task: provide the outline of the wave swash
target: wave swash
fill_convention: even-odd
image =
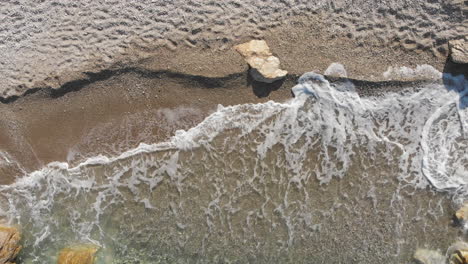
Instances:
[[[294,98],[284,103],[272,102],[225,107],[219,106],[218,110],[192,129],[178,132],[167,142],[150,145],[144,144],[117,157],[94,156],[72,169],[65,163],[53,163],[18,180],[14,184],[0,187],[1,214],[23,227],[25,248],[20,258],[23,263],[51,263],[58,248],[79,241],[96,243],[103,248],[97,263],[220,262],[288,262],[333,263],[348,260],[354,263],[365,263],[374,259],[396,262],[407,257],[404,248],[421,242],[421,232],[428,231],[436,236],[445,231],[430,226],[441,218],[445,200],[459,201],[468,194],[468,81],[461,76],[446,75],[444,84],[435,82],[371,97],[360,97],[350,82],[329,83],[323,76],[313,73],[305,73],[293,89]],[[435,189],[443,193],[429,191]]]

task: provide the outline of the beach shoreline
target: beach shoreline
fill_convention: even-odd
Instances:
[[[346,0],[288,1],[235,0],[222,2],[197,0],[183,1],[72,1],[64,0],[26,5],[8,1],[0,13],[8,18],[0,27],[0,65],[4,75],[0,88],[0,185],[3,190],[1,220],[24,223],[26,260],[40,250],[40,254],[54,258],[55,251],[36,248],[62,244],[41,239],[83,240],[69,223],[82,224],[88,213],[99,229],[109,223],[113,227],[100,233],[113,238],[115,228],[122,232],[116,242],[130,248],[141,242],[140,256],[121,250],[117,254],[136,260],[161,252],[176,258],[210,258],[219,252],[235,259],[296,263],[301,261],[374,263],[381,261],[409,261],[417,248],[443,250],[465,235],[450,217],[459,205],[458,195],[437,187],[424,173],[419,157],[424,151],[423,143],[440,144],[427,147],[428,156],[446,146],[443,136],[453,136],[435,116],[441,113],[454,118],[447,121],[457,125],[456,114],[431,101],[458,100],[451,105],[459,106],[458,93],[448,90],[452,75],[468,74],[468,65],[451,62],[448,42],[468,36],[465,1]],[[269,83],[255,81],[245,60],[233,47],[253,39],[263,39],[288,73],[284,79]],[[293,98],[292,89],[307,71],[322,74],[332,85],[322,92],[321,76],[309,74],[314,99]],[[158,151],[138,151],[158,146],[144,146],[174,141],[174,149]],[[287,111],[295,102],[303,104],[297,111]],[[149,245],[139,237],[140,233],[151,237]],[[60,227],[53,222],[69,221]],[[50,227],[51,234],[40,233]],[[429,135],[431,129],[441,134]]]
[[[21,165],[11,167],[9,163],[1,171],[3,183],[11,183],[20,171],[29,172],[54,161],[71,161],[76,155],[76,145],[89,144],[90,133],[107,133],[97,128],[106,126],[108,130],[113,131],[111,123],[118,127],[124,121],[138,127],[146,127],[147,123],[153,123],[153,131],[145,136],[128,135],[125,127],[118,128],[132,143],[118,148],[111,153],[91,151],[115,144],[116,138],[90,145],[83,154],[86,158],[93,154],[114,154],[136,147],[140,142],[153,143],[168,139],[177,129],[187,129],[194,126],[215,110],[218,104],[227,105],[264,102],[268,100],[283,101],[291,98],[290,88],[294,86],[298,77],[307,72],[325,73],[332,63],[338,63],[344,66],[347,78],[374,86],[379,83],[391,84],[401,82],[401,86],[412,81],[436,81],[441,79],[440,72],[455,71],[466,72],[466,66],[450,66],[447,49],[437,50],[421,47],[411,47],[399,42],[389,45],[379,41],[375,34],[369,34],[367,40],[351,37],[335,32],[329,27],[322,14],[315,14],[311,16],[292,16],[274,26],[265,28],[254,36],[246,33],[228,41],[198,41],[196,45],[182,44],[175,47],[164,46],[154,47],[150,50],[129,46],[124,57],[115,56],[109,64],[89,61],[69,68],[33,85],[30,89],[23,89],[11,96],[0,95],[0,109],[5,116],[0,122],[1,149]],[[286,81],[270,85],[253,84],[248,73],[248,65],[234,49],[233,45],[260,37],[265,40],[281,62],[281,68],[289,72]],[[168,113],[174,109],[181,115],[169,129],[157,124],[160,116],[146,122],[127,121],[142,118],[152,112],[164,111]],[[361,94],[374,94],[362,85]],[[187,110],[179,112],[183,109],[194,109],[196,115]]]
[[[16,166],[3,162],[0,172],[3,185],[11,183],[19,176],[29,173],[55,161],[75,164],[87,158],[100,155],[113,156],[136,147],[141,143],[151,144],[166,141],[179,129],[186,130],[195,126],[216,110],[218,105],[226,106],[253,103],[263,103],[270,100],[283,102],[292,98],[291,89],[301,75],[289,74],[286,79],[270,84],[262,84],[251,79],[247,68],[244,72],[218,77],[210,77],[167,71],[151,71],[146,68],[128,68],[108,74],[103,74],[103,78],[55,89],[43,89],[8,103],[0,105],[4,118],[0,121],[0,138],[2,142],[1,149]],[[344,82],[351,81],[362,96],[373,96],[412,87],[421,87],[425,83],[440,82],[440,80],[388,81],[377,82],[327,76],[331,82]]]

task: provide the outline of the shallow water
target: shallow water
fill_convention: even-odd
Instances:
[[[178,132],[170,141],[151,145],[143,144],[116,157],[96,156],[70,169],[67,163],[54,163],[19,180],[14,185],[0,186],[2,214],[23,227],[25,248],[20,257],[21,263],[52,263],[59,249],[66,245],[82,242],[90,242],[102,246],[97,263],[141,263],[244,262],[373,263],[384,260],[390,263],[407,262],[415,248],[423,247],[444,249],[457,238],[457,230],[450,226],[449,209],[465,198],[468,179],[468,113],[466,99],[468,81],[462,77],[444,76],[445,84],[437,82],[379,96],[361,98],[349,82],[331,84],[318,74],[308,73],[299,78],[299,84],[292,89],[296,97],[285,103],[272,102],[221,107],[193,129]]]

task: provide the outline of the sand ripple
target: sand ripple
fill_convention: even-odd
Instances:
[[[4,98],[22,94],[30,88],[42,86],[58,87],[68,81],[83,77],[84,69],[93,71],[111,67],[117,62],[126,63],[151,55],[155,48],[163,46],[174,49],[182,45],[195,46],[204,45],[216,49],[230,46],[229,42],[252,37],[261,37],[267,29],[287,23],[288,18],[298,16],[319,17],[330,36],[346,37],[357,41],[363,45],[378,46],[400,46],[408,50],[424,50],[439,55],[447,55],[446,45],[448,40],[468,34],[467,23],[464,18],[467,8],[463,1],[457,0],[448,1],[442,0],[425,1],[393,0],[384,2],[377,0],[301,0],[265,1],[251,0],[213,1],[201,0],[181,1],[148,0],[135,2],[122,1],[82,1],[60,0],[56,1],[3,1],[0,10],[0,67],[3,79],[0,83],[0,97]]]

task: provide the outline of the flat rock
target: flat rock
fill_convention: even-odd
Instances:
[[[17,228],[11,227],[0,226],[0,264],[14,264],[15,259],[22,247],[19,244],[21,236],[20,232]]]
[[[445,258],[440,252],[432,250],[424,249],[417,249],[413,257],[415,261],[419,264],[436,264],[445,263]]]
[[[95,261],[95,255],[99,248],[98,246],[94,245],[78,245],[71,247],[65,248],[61,250],[58,257],[57,264],[93,264]]]
[[[255,80],[261,82],[265,82],[270,83],[283,78],[287,75],[287,71],[281,70],[280,67],[280,62],[278,58],[272,55],[271,51],[267,44],[264,40],[250,40],[252,41],[238,45],[234,47],[236,51],[240,53],[244,58],[246,62],[250,65],[251,69],[250,73]]]
[[[255,56],[262,57],[267,57],[272,55],[268,45],[267,45],[266,41],[262,40],[251,40],[251,41],[241,44],[237,45],[233,48],[237,51],[243,56],[247,58]]]
[[[452,61],[456,63],[463,64],[464,64],[468,63],[468,36],[464,36],[466,37],[463,39],[449,41],[449,47]]]

